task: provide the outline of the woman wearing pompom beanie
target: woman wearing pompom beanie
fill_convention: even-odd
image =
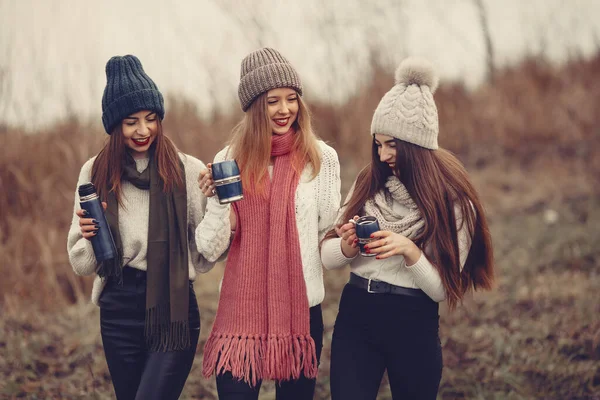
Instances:
[[[103,347],[117,400],[154,399],[160,400],[177,399],[183,388],[193,363],[200,331],[200,316],[192,283],[198,273],[207,271],[214,265],[198,253],[194,240],[194,231],[203,218],[207,199],[198,187],[199,174],[206,167],[200,160],[178,151],[174,144],[163,132],[161,122],[165,114],[163,97],[156,84],[145,72],[139,59],[132,55],[112,57],[106,64],[107,81],[102,100],[102,120],[109,139],[99,153],[84,164],[79,175],[78,186],[91,181],[105,205],[109,228],[116,243],[118,258],[98,264],[90,241],[102,227],[80,208],[80,199],[77,191],[67,247],[70,262],[77,275],[95,275],[91,301],[100,306],[100,321]]]
[[[334,223],[341,199],[338,155],[334,149],[317,139],[311,127],[310,114],[302,98],[302,86],[296,70],[277,50],[263,47],[243,58],[238,94],[245,116],[234,130],[230,145],[215,155],[215,162],[234,158],[239,165],[245,198],[230,205],[220,205],[215,197],[209,198],[206,218],[195,232],[198,249],[210,260],[215,260],[228,251],[225,270],[215,322],[204,349],[203,372],[206,377],[216,374],[217,391],[221,400],[258,399],[262,380],[276,380],[277,400],[308,400],[314,397],[316,377],[323,339],[323,323],[320,303],[324,300],[323,274],[319,251],[319,242]],[[208,170],[201,183],[205,195],[211,196],[214,183]]]
[[[423,60],[410,58],[403,61],[396,72],[396,84],[382,99],[374,114],[371,128],[372,162],[359,173],[338,216],[338,226],[327,234],[322,245],[321,254],[323,265],[328,269],[335,269],[350,264],[352,276],[343,291],[333,334],[331,356],[331,394],[333,400],[367,400],[376,398],[383,373],[387,370],[393,398],[402,399],[435,399],[442,373],[442,355],[438,332],[438,303],[446,300],[450,308],[455,308],[469,290],[490,289],[493,281],[493,260],[491,239],[482,205],[465,169],[453,154],[438,147],[438,116],[433,96],[438,80],[432,65]],[[355,224],[349,221],[365,215],[377,217],[380,228],[366,248],[374,257],[365,257],[358,254]]]

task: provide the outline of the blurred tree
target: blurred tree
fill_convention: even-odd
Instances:
[[[483,0],[473,0],[474,6],[477,8],[482,32],[484,36],[484,40],[486,49],[487,78],[490,82],[494,80],[495,72],[495,56],[490,33],[489,26],[487,11],[485,6]]]

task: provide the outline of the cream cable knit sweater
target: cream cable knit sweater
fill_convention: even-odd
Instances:
[[[146,260],[149,212],[149,191],[136,188],[133,184],[124,181],[122,186],[123,194],[123,206],[119,206],[119,228],[122,240],[123,250],[123,265],[142,270],[148,269]],[[199,172],[206,167],[201,161],[191,156],[180,153],[180,157],[184,165],[186,178],[188,224],[189,274],[190,280],[194,280],[197,272],[205,272],[211,269],[215,263],[206,260],[197,250],[194,238],[195,229],[203,219],[206,202],[206,198],[199,189],[198,182]],[[74,212],[79,209],[79,196],[76,189],[73,217],[68,235],[67,248],[70,262],[76,274],[81,275],[94,275],[97,265],[90,241],[82,237],[79,225],[79,218]],[[83,166],[80,173],[77,186],[91,181],[91,173],[94,157],[86,162]],[[97,304],[105,284],[97,275],[94,281],[92,293],[92,303]],[[149,160],[145,159],[136,160],[136,168],[140,173],[147,168]]]
[[[303,172],[296,193],[295,203],[296,207],[296,220],[300,242],[300,246],[303,269],[309,303],[310,307],[320,304],[324,297],[324,289],[322,267],[319,251],[319,242],[334,223],[341,199],[340,188],[340,169],[337,154],[334,149],[319,140],[319,145],[321,152],[321,169],[316,178],[311,180],[311,167],[306,167]],[[198,249],[208,260],[215,261],[228,250],[230,243],[230,205],[220,205],[216,197],[208,198],[206,216],[196,230],[196,241]],[[228,146],[215,155],[214,163],[227,159]]]
[[[373,257],[365,257],[358,255],[353,258],[346,258],[341,250],[341,238],[334,238],[324,241],[321,251],[321,259],[326,269],[337,269],[349,264],[352,272],[366,279],[371,279],[409,288],[421,288],[433,301],[440,302],[446,299],[446,294],[439,273],[427,258],[427,249],[422,253],[420,259],[413,265],[407,266],[403,256],[393,256],[386,259],[378,260]],[[467,258],[471,243],[465,223],[458,232],[460,264],[462,269]],[[397,202],[393,202],[393,210],[401,215],[405,215],[409,210]],[[455,210],[457,221],[457,230],[461,223],[462,215],[458,206]],[[338,220],[346,209],[342,208],[339,213]],[[346,202],[352,194],[349,193]]]

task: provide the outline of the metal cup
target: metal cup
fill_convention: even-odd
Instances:
[[[364,216],[355,221],[356,227],[356,234],[358,239],[359,251],[362,256],[368,257],[372,257],[376,255],[372,253],[370,254],[365,252],[364,246],[372,241],[371,234],[380,230],[378,222],[376,218],[372,216]]]
[[[228,160],[216,163],[213,163],[211,167],[213,180],[215,184],[217,196],[220,204],[225,204],[234,202],[243,199],[243,192],[239,168],[235,160]]]

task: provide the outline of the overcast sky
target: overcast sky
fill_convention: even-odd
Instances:
[[[307,97],[339,103],[369,80],[373,58],[392,72],[401,59],[409,55],[425,56],[437,65],[442,81],[460,80],[473,87],[480,83],[485,73],[485,49],[479,16],[472,0],[257,0],[135,1],[113,0],[0,0],[0,121],[5,124],[35,129],[64,118],[70,113],[100,123],[100,102],[105,82],[104,65],[112,55],[136,54],[163,93],[183,96],[193,101],[202,113],[236,107],[240,60],[249,52],[263,46],[275,47],[289,59],[301,74]],[[572,56],[591,56],[600,48],[600,0],[484,0],[498,66],[516,62],[527,54],[543,54],[552,61],[560,63]]]

